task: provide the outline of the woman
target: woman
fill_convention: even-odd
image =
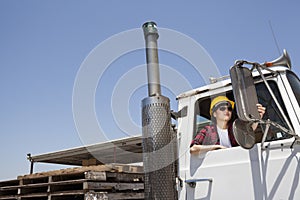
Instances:
[[[234,102],[230,100],[225,96],[218,96],[212,100],[210,107],[210,113],[212,122],[212,125],[205,126],[195,137],[191,143],[190,148],[190,153],[192,154],[202,152],[206,152],[212,150],[228,148],[233,147],[238,145],[234,137],[232,129],[232,111],[234,107]],[[265,112],[265,108],[261,104],[257,104],[258,111],[261,119]],[[254,125],[253,129],[255,129],[257,125]]]

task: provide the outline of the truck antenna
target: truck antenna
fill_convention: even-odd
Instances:
[[[271,22],[271,20],[269,20],[269,24],[272,34],[274,41],[278,51],[279,55],[281,55],[280,49],[275,35]]]

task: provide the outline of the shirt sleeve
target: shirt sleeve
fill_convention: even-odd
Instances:
[[[200,130],[192,141],[190,145],[191,148],[193,145],[202,145],[204,139],[207,131],[206,128],[202,128],[204,129]]]

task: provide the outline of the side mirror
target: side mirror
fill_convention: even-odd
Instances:
[[[258,100],[253,78],[251,72],[248,68],[236,65],[234,65],[230,70],[230,74],[235,102],[238,118],[234,121],[233,126],[233,131],[235,138],[239,145],[244,148],[249,149],[253,147],[255,143],[255,134],[252,128],[252,124],[256,119],[260,119],[256,104],[258,103]]]
[[[246,149],[250,149],[254,146],[255,142],[255,134],[252,128],[252,125],[253,123],[240,120],[241,119],[236,119],[233,124],[233,133],[238,144],[244,148]]]
[[[239,66],[238,65],[234,65],[230,70],[230,74],[235,102],[238,117],[243,121],[248,121],[248,122],[252,121],[256,119],[260,119],[256,104],[258,103],[258,100],[256,90],[254,84],[254,82],[251,71],[248,68]]]

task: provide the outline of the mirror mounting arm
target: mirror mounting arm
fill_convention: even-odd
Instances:
[[[264,144],[264,143],[266,140],[267,134],[269,129],[271,125],[274,126],[282,131],[295,137],[297,137],[297,136],[291,129],[289,130],[277,123],[272,121],[269,119],[268,119],[265,121],[261,120],[260,124],[266,124],[266,126],[261,142],[261,149],[265,149]]]
[[[279,73],[272,70],[267,67],[266,64],[260,64],[256,62],[251,62],[243,60],[239,60],[234,63],[238,66],[241,67],[245,64],[252,65],[252,67],[250,70],[251,72],[255,69],[259,72],[260,76],[262,79],[270,94],[275,103],[279,110],[285,121],[288,126],[289,130],[283,130],[285,129],[284,127],[280,127],[280,129],[289,134],[294,136],[295,135],[292,127],[277,99],[271,88],[266,79],[263,73],[262,74],[262,69],[267,70],[274,74],[278,75]],[[275,124],[271,122],[267,122],[273,124],[273,125]],[[278,126],[277,124],[276,126]]]
[[[284,119],[288,126],[290,131],[288,131],[288,132],[292,131],[293,133],[293,129],[282,108],[279,103],[271,88],[261,70],[261,68],[262,68],[260,64],[259,64],[255,66],[257,67],[256,68],[260,75],[270,94],[275,103]]]
[[[266,139],[267,134],[269,130],[271,123],[270,125],[270,120],[268,119],[266,123],[266,127],[262,138],[261,145],[261,149],[264,149],[264,143]]]

